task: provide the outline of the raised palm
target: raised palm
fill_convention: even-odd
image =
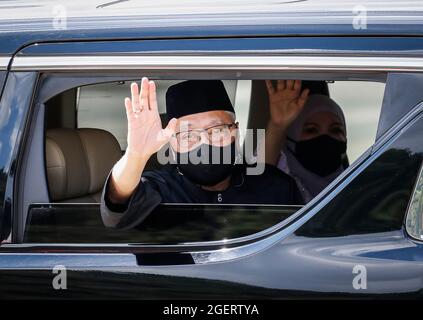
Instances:
[[[164,144],[168,142],[170,138],[176,129],[176,119],[172,119],[169,123],[167,127],[163,130],[160,116],[158,110],[155,83],[144,77],[141,82],[140,91],[136,83],[131,83],[131,98],[125,98],[125,104],[128,123],[128,127],[127,144],[128,142],[127,152],[140,157],[148,158],[160,149]]]
[[[276,88],[273,85],[270,80],[266,80],[266,84],[269,96],[269,102],[271,122],[275,125],[282,128],[287,128],[297,117],[302,110],[309,94],[309,89],[301,90],[301,80],[278,80]]]

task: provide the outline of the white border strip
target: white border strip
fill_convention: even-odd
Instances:
[[[260,55],[250,56],[238,56],[234,55],[228,56],[154,56],[150,55],[126,56],[118,56],[48,56],[26,57],[16,57],[13,62],[12,71],[66,71],[89,70],[131,70],[144,69],[167,70],[218,70],[285,71],[310,70],[339,71],[423,71],[423,58],[409,57],[387,57],[341,56],[267,56]]]

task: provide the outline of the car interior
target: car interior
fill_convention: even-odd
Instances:
[[[97,95],[97,104],[101,107],[102,97],[98,98],[99,95],[112,91],[118,97],[129,94],[129,82],[114,84],[102,84],[103,93],[99,93],[97,88],[76,88],[65,92],[53,98],[46,103],[45,124],[45,148],[46,170],[50,200],[52,202],[96,203],[100,202],[101,191],[108,174],[113,166],[122,155],[126,146],[124,132],[118,132],[118,128],[113,128],[118,137],[103,129],[97,128],[86,128],[78,122],[80,118],[79,113],[87,112],[77,104],[82,102],[78,97],[82,90],[84,95]],[[247,128],[252,129],[265,128],[269,115],[268,109],[261,107],[268,104],[266,87],[263,81],[252,81],[250,105],[246,108],[249,110]],[[166,81],[169,83],[160,83],[158,87],[158,97],[163,127],[167,125],[166,115],[164,111],[164,98],[167,88],[175,82]],[[316,93],[329,95],[327,83],[323,81],[306,81],[303,86],[311,90],[311,94]],[[226,81],[226,87],[238,114],[238,109],[246,107],[237,105],[235,101],[236,81]],[[153,170],[161,167],[154,155],[147,165],[146,170]],[[120,100],[111,98],[117,107],[122,104]],[[123,109],[119,116],[125,116]],[[108,94],[104,99],[111,99]],[[122,124],[126,119],[119,119]]]
[[[125,152],[127,124],[123,101],[130,92],[130,83],[137,80],[111,81],[77,86],[60,92],[47,100],[44,104],[44,112],[40,120],[43,124],[43,140],[44,173],[47,186],[48,200],[29,202],[24,242],[79,242],[98,241],[101,232],[107,240],[130,242],[182,242],[200,239],[206,241],[232,237],[240,237],[261,231],[285,219],[301,207],[297,206],[280,210],[257,208],[261,215],[261,222],[254,221],[250,226],[232,230],[234,225],[244,225],[235,221],[245,221],[246,213],[249,209],[235,206],[216,217],[216,210],[210,207],[198,206],[197,211],[201,215],[193,216],[193,205],[188,209],[181,204],[160,209],[160,216],[152,214],[139,229],[144,231],[132,230],[123,232],[111,231],[102,226],[99,210],[102,189],[109,173],[113,166]],[[241,143],[249,142],[243,140],[242,131],[246,129],[265,129],[269,116],[268,103],[268,96],[264,80],[223,80],[226,89],[236,112],[241,132]],[[167,125],[165,110],[165,94],[168,87],[181,80],[156,80],[159,110],[163,126]],[[330,86],[334,81],[308,80],[303,82],[303,88],[309,88],[311,94],[322,94],[330,96]],[[149,161],[145,170],[153,170],[161,167],[154,155]],[[87,230],[85,238],[74,232],[76,226],[83,226]],[[187,230],[204,230],[200,233],[187,234]],[[255,137],[246,136],[246,139],[253,139],[254,145],[258,144]],[[214,226],[211,233],[205,226]],[[177,232],[168,232],[176,227]],[[176,219],[185,223],[175,223]],[[166,228],[163,220],[168,222]],[[230,223],[226,218],[231,217]],[[161,228],[159,233],[157,225]]]

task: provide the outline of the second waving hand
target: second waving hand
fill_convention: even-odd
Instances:
[[[272,84],[270,80],[266,80],[266,84],[269,96],[270,120],[273,126],[285,129],[294,121],[302,110],[308,97],[309,89],[305,89],[301,91],[302,84],[300,80],[279,80],[278,79],[276,89]]]

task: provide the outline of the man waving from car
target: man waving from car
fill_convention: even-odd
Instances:
[[[287,205],[302,204],[301,196],[293,179],[273,166],[267,165],[261,175],[249,175],[246,171],[247,165],[239,163],[238,128],[233,107],[222,82],[217,80],[196,80],[184,81],[170,87],[166,94],[166,110],[169,121],[167,127],[163,128],[158,110],[155,83],[143,77],[140,90],[135,82],[131,84],[131,98],[124,99],[128,123],[127,148],[124,156],[115,164],[104,186],[101,203],[101,214],[105,226],[120,229],[132,228],[138,225],[161,203],[283,204]],[[147,160],[168,143],[175,163],[162,166],[160,170],[145,171]]]

